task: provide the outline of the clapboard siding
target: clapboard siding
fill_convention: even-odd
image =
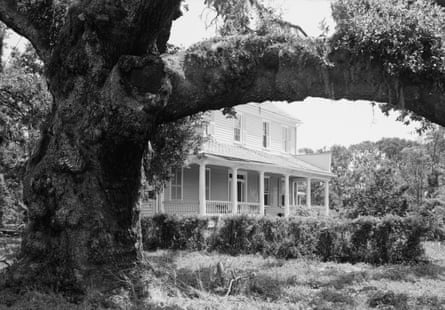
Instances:
[[[183,200],[190,201],[195,201],[199,200],[199,166],[197,165],[191,165],[191,166],[183,168],[183,183],[184,181],[183,188]]]
[[[251,105],[243,105],[235,108],[237,115],[240,115],[242,119],[242,139],[241,144],[249,148],[260,150],[264,150],[262,142],[263,136],[263,121],[270,122],[270,145],[267,150],[275,153],[279,153],[284,151],[282,147],[282,126],[289,128],[290,139],[289,144],[289,152],[295,155],[296,128],[297,124],[294,118],[268,111],[263,108]],[[213,136],[215,140],[221,143],[228,144],[238,143],[234,141],[234,118],[225,116],[221,111],[213,111],[211,116],[214,123],[214,132]]]
[[[215,139],[219,142],[223,143],[232,144],[234,141],[234,133],[233,135],[234,122],[233,118],[229,118],[225,116],[222,112],[218,111],[214,111],[215,116],[214,114],[215,123],[214,127],[215,133],[214,132]]]
[[[228,182],[228,168],[223,167],[209,166],[211,175],[211,195],[210,200],[223,201],[229,201],[228,188],[229,187]]]

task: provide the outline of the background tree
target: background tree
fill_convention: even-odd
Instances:
[[[444,127],[438,126],[434,126],[431,130],[426,133],[426,150],[430,159],[430,168],[428,173],[428,177],[427,181],[428,185],[428,196],[434,195],[439,189],[440,184],[444,184],[443,179],[445,171],[445,131]]]
[[[335,145],[331,147],[332,160],[331,165],[331,171],[336,177],[331,179],[330,184],[330,204],[331,208],[338,210],[343,207],[343,201],[347,192],[347,187],[351,187],[351,184],[349,183],[350,165],[352,161],[352,155],[348,148],[343,146]]]
[[[406,168],[412,164],[406,155],[409,149],[415,146],[422,150],[422,146],[414,142],[396,138],[385,138],[375,142],[366,141],[349,147],[335,146],[331,147],[332,157],[332,172],[338,176],[331,181],[331,197],[334,208],[347,211],[348,216],[368,215],[381,216],[387,213],[395,213],[402,215],[406,213],[409,202],[416,201],[415,194],[418,185],[415,181],[419,178],[406,177],[412,172]],[[426,162],[418,163],[425,169]]]
[[[426,178],[428,173],[427,171],[429,164],[429,159],[425,149],[425,147],[420,146],[416,147],[405,148],[402,153],[403,155],[403,164],[401,170],[402,176],[407,183],[410,184],[409,190],[413,198],[415,204],[419,205],[423,202],[427,186],[426,182]]]
[[[0,166],[2,186],[3,202],[1,207],[4,213],[3,220],[12,223],[20,223],[23,219],[23,212],[27,210],[23,203],[22,192],[22,183],[26,162],[30,157],[32,150],[40,137],[40,128],[49,111],[51,100],[46,85],[41,76],[43,67],[32,47],[28,45],[23,53],[15,49],[11,54],[10,61],[4,66],[4,70],[0,75],[0,122],[2,126],[2,142],[0,146]]]
[[[386,167],[369,171],[367,183],[358,188],[354,189],[351,193],[349,197],[344,200],[343,203],[347,210],[347,216],[350,217],[355,218],[359,216],[371,216],[382,217],[388,214],[393,214],[401,216],[405,216],[409,210],[408,202],[404,194],[405,187],[400,188],[397,183],[394,182],[393,169]]]
[[[206,121],[200,113],[177,121],[172,123],[160,124],[156,130],[158,134],[149,142],[151,146],[151,150],[147,150],[147,154],[144,158],[143,165],[147,184],[154,188],[158,192],[168,179],[170,179],[171,173],[174,169],[181,168],[189,155],[192,153],[197,154],[204,140],[202,132]]]

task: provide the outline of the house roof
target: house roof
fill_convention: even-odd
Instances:
[[[244,161],[250,163],[256,163],[270,165],[274,167],[289,169],[305,173],[321,175],[327,177],[331,177],[334,175],[329,171],[323,170],[302,160],[291,154],[280,154],[257,150],[252,149],[239,145],[222,144],[211,140],[204,144],[201,154],[206,155],[214,156],[228,160],[239,161]]]

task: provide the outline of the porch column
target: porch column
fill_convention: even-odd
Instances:
[[[231,191],[232,195],[232,212],[233,214],[237,214],[238,213],[237,200],[237,173],[238,169],[237,168],[233,168],[231,169],[232,177]]]
[[[327,179],[324,183],[325,187],[325,191],[324,195],[325,195],[324,199],[325,213],[326,216],[329,216],[329,182]]]
[[[264,198],[264,171],[260,171],[259,174],[259,211],[261,216],[263,216],[265,215]]]
[[[286,218],[289,217],[290,213],[290,203],[289,198],[290,200],[289,180],[289,175],[285,175],[284,177],[285,183],[284,181],[285,193],[285,209],[284,214]]]
[[[159,213],[163,214],[164,212],[165,214],[165,210],[164,203],[165,197],[164,190],[165,192],[165,187],[162,187],[161,191],[160,189],[159,198]]]
[[[309,209],[311,206],[311,178],[307,178],[306,195],[306,205]]]
[[[199,215],[204,216],[206,213],[206,189],[205,191],[206,183],[206,167],[205,162],[201,162],[199,165]]]

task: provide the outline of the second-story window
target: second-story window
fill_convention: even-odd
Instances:
[[[209,137],[214,135],[215,133],[215,117],[213,112],[209,112],[208,116],[205,123],[204,124],[204,137]]]
[[[290,131],[288,127],[282,127],[282,151],[287,152],[291,151],[290,150]]]
[[[234,141],[237,142],[241,142],[242,130],[242,117],[239,113],[234,119]]]
[[[269,148],[270,146],[270,123],[265,121],[263,121],[263,133],[262,144],[263,148]]]

